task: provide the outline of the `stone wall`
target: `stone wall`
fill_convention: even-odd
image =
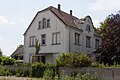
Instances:
[[[60,75],[64,73],[64,75],[68,74],[66,75],[72,75],[70,74],[74,72],[81,73],[87,73],[85,72],[89,73],[94,74],[103,80],[120,80],[120,68],[89,68],[91,67],[87,68],[73,67],[59,67],[59,71]]]

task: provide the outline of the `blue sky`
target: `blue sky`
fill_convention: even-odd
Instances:
[[[120,10],[120,0],[0,0],[0,48],[2,49],[3,53],[3,54],[8,56],[13,53],[13,52],[17,47],[18,45],[23,44],[24,40],[23,34],[32,20],[36,13],[41,10],[49,6],[52,6],[57,7],[58,4],[61,4],[61,9],[64,11],[69,13],[69,10],[73,10],[73,15],[74,15],[80,18],[84,17],[88,15],[90,15],[92,18],[93,22],[96,28],[97,27],[98,27],[100,22],[104,20],[106,17],[107,16],[112,13],[115,13]]]

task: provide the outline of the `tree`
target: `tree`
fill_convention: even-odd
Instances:
[[[111,64],[115,63],[113,62],[120,63],[120,10],[117,14],[113,14],[109,15],[107,19],[103,22],[102,22],[99,30],[102,36],[102,41],[101,46],[94,52],[97,53],[98,53],[97,60],[102,63],[102,62],[106,64],[106,63]]]
[[[2,50],[0,48],[0,56],[2,56]]]
[[[35,43],[35,47],[36,51],[35,54],[38,54],[40,50],[41,50],[39,41],[36,39]]]

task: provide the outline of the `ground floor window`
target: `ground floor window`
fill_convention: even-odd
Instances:
[[[41,62],[45,63],[45,56],[35,55],[33,57],[32,55],[32,60],[33,64],[35,62]]]

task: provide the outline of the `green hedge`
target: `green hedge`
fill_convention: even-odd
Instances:
[[[15,64],[15,60],[13,58],[7,57],[0,57],[0,65],[11,65]]]

